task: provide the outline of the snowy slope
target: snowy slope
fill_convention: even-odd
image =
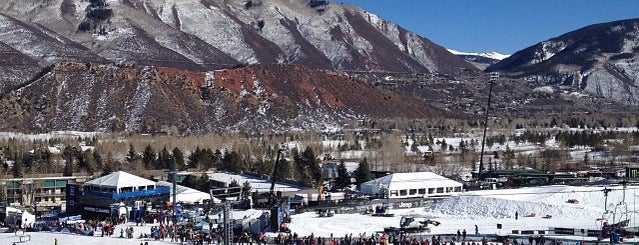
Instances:
[[[604,200],[603,187],[546,186],[546,187],[467,192],[435,203],[431,207],[392,210],[396,217],[374,217],[358,214],[338,214],[331,218],[318,218],[314,212],[310,212],[294,215],[292,219],[291,229],[301,235],[308,235],[312,233],[319,236],[328,236],[332,233],[337,236],[351,233],[355,236],[366,231],[367,235],[375,231],[381,231],[385,227],[393,226],[398,227],[401,215],[408,215],[418,217],[426,217],[441,222],[441,226],[431,227],[433,234],[451,234],[462,228],[474,234],[474,225],[478,225],[480,233],[490,233],[495,234],[517,230],[525,230],[546,229],[550,227],[558,227],[592,229],[599,229],[601,222],[596,220],[603,216],[604,220],[613,221],[612,215],[616,213],[616,221],[623,217],[622,210],[632,212],[635,203],[637,186],[631,186],[626,191],[625,205],[617,205],[622,202],[624,193],[621,187],[606,187],[614,190],[610,192],[607,202],[609,213],[604,216]],[[569,199],[578,199],[580,204],[570,204],[565,202]],[[635,225],[635,218],[630,214],[631,225]],[[503,224],[503,230],[496,229],[496,224]],[[552,215],[552,219],[543,219],[544,215]],[[515,220],[515,212],[519,212],[519,219]],[[535,212],[536,217],[525,217]]]
[[[73,46],[82,47],[91,53],[114,62],[177,67],[198,70],[213,70],[209,67],[227,67],[240,63],[293,63],[321,69],[368,70],[412,72],[428,73],[435,72],[452,74],[471,71],[478,72],[473,66],[426,39],[353,5],[331,2],[322,10],[309,6],[306,1],[275,0],[271,1],[259,1],[247,8],[243,1],[199,0],[108,1],[105,9],[112,10],[113,16],[89,27],[90,31],[78,31],[80,23],[87,23],[88,1],[76,0],[8,0],[0,2],[0,29],[4,24],[6,30],[0,38],[13,48],[34,58],[40,58],[46,52],[62,52],[64,48],[33,49],[41,42],[51,43],[44,35],[30,35],[23,38],[29,41],[29,45],[8,41],[34,27],[48,30],[50,36],[58,36],[73,42]],[[64,60],[58,56],[47,58],[48,62]]]

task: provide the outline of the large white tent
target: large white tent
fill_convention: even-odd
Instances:
[[[201,191],[180,185],[176,185],[177,192],[176,193],[177,202],[188,203],[193,203],[197,202],[202,204],[204,200],[210,200],[211,198],[210,193],[206,193]],[[164,181],[158,181],[156,185],[161,186],[171,187],[171,190],[170,194],[172,199],[173,192],[172,183]],[[214,198],[212,203],[221,203],[221,200]]]
[[[23,227],[32,226],[35,222],[35,215],[30,213],[25,210],[21,210],[16,208],[10,207],[5,207],[4,210],[5,213],[2,215],[5,219],[3,221],[5,224],[10,225],[17,225],[19,224]]]
[[[138,176],[122,171],[118,171],[86,182],[90,186],[95,189],[99,189],[101,191],[115,193],[119,193],[155,189],[156,186],[155,182]]]
[[[411,173],[394,173],[361,184],[360,189],[362,193],[371,195],[380,194],[387,196],[389,198],[408,198],[425,197],[450,195],[456,192],[461,192],[463,184],[431,172],[415,172]]]

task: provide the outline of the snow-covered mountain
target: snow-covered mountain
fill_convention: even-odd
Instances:
[[[300,64],[312,68],[363,71],[382,71],[456,74],[461,72],[478,71],[471,65],[428,40],[357,6],[326,1],[290,0],[148,0],[144,1],[122,0],[0,0],[0,45],[4,44],[44,65],[60,61],[97,61],[101,59],[111,62],[174,67],[201,71],[230,66],[240,63],[261,63]]]
[[[455,114],[462,117],[479,113],[482,103],[484,74],[475,66],[438,45],[356,6],[329,1],[293,0],[5,0],[0,2],[0,110],[4,116],[0,125],[10,130],[121,130],[146,132],[166,129],[188,132],[207,132],[226,129],[253,130],[291,128],[309,128],[325,123],[341,123],[344,119],[401,117],[412,118],[430,118]],[[549,41],[537,50],[519,52],[495,65],[493,70],[509,71],[512,75],[552,81],[574,77],[575,88],[631,104],[637,101],[637,29],[635,25],[626,24],[590,31],[585,35],[567,34],[573,41]],[[529,98],[534,91],[526,80],[495,85],[495,103],[507,113],[517,109],[527,114],[539,112],[544,105],[551,111],[561,110],[576,111],[576,103],[560,89],[549,89],[553,94]],[[586,50],[568,48],[573,43],[593,43]],[[585,62],[584,66],[566,63],[558,57]],[[493,54],[473,57],[498,58],[503,56]],[[542,57],[536,62],[517,62]],[[570,52],[590,56],[568,56]],[[606,44],[619,48],[608,50]],[[368,84],[355,78],[371,80]]]
[[[476,52],[463,52],[451,49],[446,49],[450,52],[464,59],[478,68],[483,70],[489,66],[494,64],[510,56],[496,52],[484,52],[480,53]]]
[[[540,86],[553,85],[560,86],[563,91],[583,93],[612,100],[629,105],[639,105],[639,42],[639,19],[629,19],[605,23],[591,25],[539,43],[518,52],[496,64],[488,67],[486,71],[497,71],[504,72],[513,77],[523,78]]]
[[[141,132],[176,130],[182,132],[208,132],[218,130],[254,130],[290,128],[316,128],[325,123],[339,123],[343,120],[355,118],[420,117],[439,117],[443,113],[420,98],[379,87],[372,87],[337,70],[354,73],[385,72],[428,75],[480,75],[481,71],[444,48],[356,6],[329,1],[301,0],[70,0],[2,0],[0,4],[0,96],[0,111],[6,116],[0,125],[6,130],[79,130],[100,131],[109,130]]]
[[[510,56],[510,55],[498,53],[498,52],[491,51],[493,52],[464,52],[451,49],[446,49],[450,52],[456,55],[467,56],[477,56],[491,59],[500,61]]]

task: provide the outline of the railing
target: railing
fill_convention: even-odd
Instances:
[[[85,191],[83,196],[89,196],[105,198],[117,200],[122,199],[147,196],[164,194],[166,193],[170,193],[170,187],[157,187],[156,189],[150,190],[135,191],[131,192],[117,193],[107,193],[101,192]]]

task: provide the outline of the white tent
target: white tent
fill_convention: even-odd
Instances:
[[[198,190],[183,186],[179,185],[176,185],[177,192],[176,193],[177,202],[188,203],[193,203],[197,202],[202,204],[204,200],[210,200],[211,198],[209,193],[202,192]],[[173,194],[172,183],[164,181],[158,181],[157,184],[159,186],[164,186],[171,187],[171,193],[170,191],[171,199]],[[220,199],[214,198],[213,203],[220,203],[221,201]]]
[[[33,226],[35,223],[35,215],[30,213],[25,210],[11,209],[7,209],[7,215],[4,221],[6,224],[15,225],[20,224],[21,227]]]
[[[118,171],[99,178],[88,181],[86,183],[94,188],[109,192],[118,193],[135,191],[148,190],[155,189],[156,184],[155,182],[132,174],[122,171]]]
[[[414,172],[412,173],[395,173],[366,182],[361,184],[360,189],[362,193],[371,195],[380,194],[387,196],[389,198],[412,198],[419,197],[442,196],[450,195],[456,192],[461,192],[463,184],[458,182],[430,172]]]

